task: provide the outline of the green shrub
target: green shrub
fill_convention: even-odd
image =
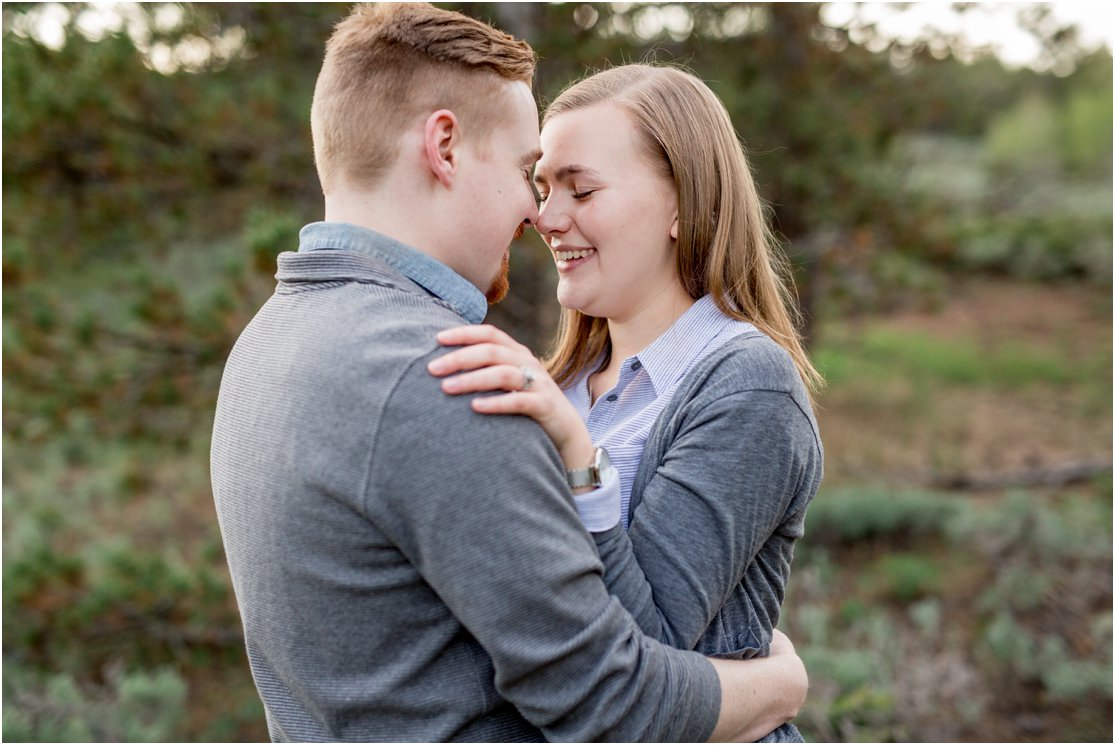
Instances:
[[[885,671],[877,649],[827,649],[814,646],[800,648],[799,653],[811,677],[825,678],[835,682],[841,691],[852,692],[883,678]]]
[[[245,222],[242,239],[257,270],[267,273],[273,273],[279,252],[297,250],[299,229],[303,226],[301,218],[289,212],[279,212],[258,208],[250,211]]]
[[[957,508],[950,498],[939,493],[911,490],[890,490],[878,487],[824,489],[812,502],[807,518],[807,541],[823,543],[851,543],[872,538],[885,537],[899,538],[940,535]]]
[[[963,545],[973,545],[992,555],[1010,550],[1018,552],[1023,560],[1050,564],[1065,559],[1102,559],[1111,555],[1111,502],[1087,496],[1065,498],[1055,505],[1049,504],[1046,495],[1020,490],[1009,493],[1005,499],[986,507],[973,506],[955,513],[948,523],[947,531],[950,541]]]
[[[994,119],[986,136],[987,159],[995,165],[1039,169],[1054,169],[1060,164],[1061,121],[1055,106],[1045,97],[1039,94],[1031,94]]]
[[[1046,636],[1040,644],[1037,663],[1041,683],[1052,700],[1065,702],[1080,700],[1087,696],[1097,694],[1110,698],[1112,694],[1111,639],[1109,632],[1106,638],[1106,655],[1096,655],[1097,659],[1076,659],[1062,638],[1054,635]]]
[[[1034,640],[1024,627],[1017,623],[1010,612],[1005,610],[997,612],[983,632],[982,640],[993,657],[1001,663],[1011,665],[1028,678],[1037,672],[1037,646]]]
[[[941,631],[944,612],[940,598],[926,598],[911,605],[908,610],[908,614],[924,638],[935,638]]]
[[[940,570],[930,558],[917,554],[908,553],[887,555],[878,560],[870,570],[865,581],[867,585],[882,593],[884,597],[903,603],[908,603],[923,596],[937,592],[940,586]]]
[[[958,231],[958,260],[961,265],[985,271],[1028,279],[1044,280],[1071,277],[1087,278],[1099,282],[1110,282],[1112,217],[1110,211],[1096,215],[1079,215],[1060,210],[1026,212],[1022,214],[1006,213],[986,213],[962,223]]]
[[[844,740],[889,741],[896,738],[896,699],[888,684],[893,659],[890,653],[874,646],[843,649],[808,647],[798,649],[809,673],[814,693],[797,721],[807,740]],[[817,692],[821,692],[823,699],[817,700]]]
[[[857,729],[862,730],[866,725],[869,729],[863,733],[863,741],[872,741],[877,738],[876,731],[886,731],[885,724],[889,723],[896,705],[893,693],[882,688],[869,686],[861,686],[841,695],[833,703],[828,716],[837,721],[849,720],[858,725]]]
[[[177,672],[169,669],[114,674],[106,686],[79,685],[70,674],[59,674],[41,678],[15,670],[19,684],[9,680],[10,671],[6,668],[3,716],[3,740],[8,741],[47,742],[162,742],[175,740],[185,714],[187,685]]]

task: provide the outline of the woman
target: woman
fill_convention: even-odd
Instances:
[[[748,164],[723,105],[700,79],[669,66],[625,65],[599,73],[569,87],[551,104],[543,120],[542,149],[535,178],[542,199],[537,228],[553,253],[559,275],[557,297],[564,309],[556,350],[544,366],[506,334],[488,326],[458,328],[439,334],[440,343],[462,347],[432,363],[431,373],[444,376],[443,389],[452,394],[502,390],[504,395],[475,397],[473,407],[478,413],[531,415],[547,430],[569,470],[585,468],[602,445],[619,473],[619,505],[602,506],[596,501],[607,489],[574,495],[583,519],[597,541],[609,587],[648,634],[677,647],[725,657],[766,655],[778,620],[795,539],[802,536],[805,510],[821,478],[822,450],[808,394],[821,383],[799,340],[786,273],[781,271]],[[767,736],[768,742],[801,740],[789,723]]]

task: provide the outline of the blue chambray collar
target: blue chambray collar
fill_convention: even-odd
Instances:
[[[484,294],[477,288],[443,263],[408,245],[372,230],[349,223],[320,221],[308,224],[299,232],[299,253],[321,250],[344,250],[363,254],[384,262],[451,306],[470,323],[481,323],[486,316],[488,305]]]

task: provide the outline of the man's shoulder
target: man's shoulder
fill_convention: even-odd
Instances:
[[[480,414],[473,410],[471,403],[476,397],[490,394],[473,394],[451,395],[441,391],[442,378],[433,376],[426,368],[429,362],[451,350],[438,344],[431,336],[432,343],[423,350],[415,349],[414,353],[400,369],[387,404],[385,422],[407,429],[406,446],[417,449],[430,448],[440,451],[459,450],[470,452],[504,450],[508,453],[529,451],[541,453],[552,449],[549,438],[534,420],[526,416]]]
[[[264,327],[258,330],[273,338],[278,329],[292,343],[303,342],[317,349],[331,366],[344,358],[365,365],[374,362],[394,365],[422,356],[437,346],[436,335],[441,330],[468,323],[450,305],[417,289],[378,278],[363,278],[359,280],[315,282],[281,286],[253,323]]]
[[[526,416],[480,414],[470,404],[479,394],[449,395],[441,390],[441,379],[427,372],[427,363],[448,350],[438,345],[413,358],[393,372],[386,397],[373,427],[366,509],[384,525],[398,531],[408,530],[401,521],[416,510],[445,518],[461,509],[487,509],[491,498],[504,505],[491,514],[502,514],[504,509],[518,510],[528,504],[540,514],[571,508],[559,455],[546,433],[534,420]]]
[[[222,395],[227,404],[286,410],[290,417],[301,417],[300,421],[327,416],[333,430],[366,431],[392,399],[403,378],[410,377],[430,378],[423,362],[440,348],[435,337],[439,330],[464,323],[458,314],[408,290],[361,282],[302,283],[292,288],[280,287],[240,336],[226,364],[222,380]]]
[[[321,250],[295,253],[289,252],[279,255],[276,296],[307,294],[308,306],[324,306],[342,318],[346,310],[360,313],[364,322],[378,322],[390,326],[427,323],[449,325],[459,325],[467,322],[453,304],[428,291],[419,283],[384,260],[358,252],[342,250]],[[374,314],[365,313],[368,305],[377,306]]]
[[[338,322],[354,325],[366,330],[404,339],[411,339],[420,345],[425,340],[432,340],[439,330],[468,323],[449,304],[437,298],[406,286],[393,284],[387,281],[375,282],[350,282],[344,286],[345,291],[333,297],[323,297],[324,301],[338,317]]]

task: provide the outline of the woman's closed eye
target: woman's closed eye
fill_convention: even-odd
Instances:
[[[571,198],[578,201],[582,201],[592,195],[597,189],[586,189],[582,191],[572,191],[570,194]],[[545,202],[549,198],[549,193],[536,189],[536,199],[540,204]]]

